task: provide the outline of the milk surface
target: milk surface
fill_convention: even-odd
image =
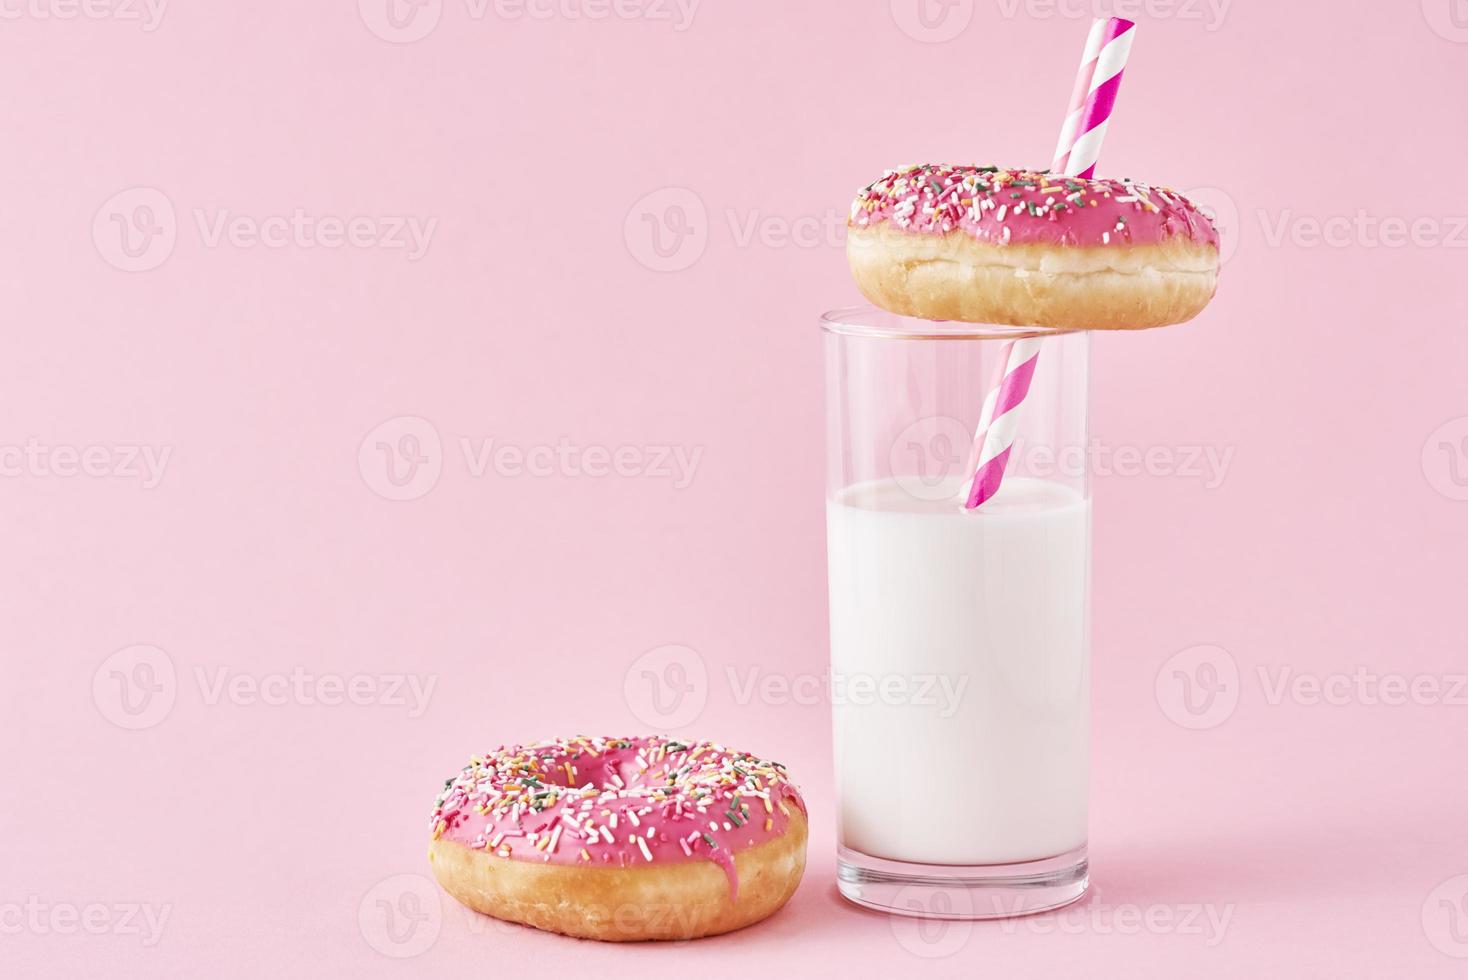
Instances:
[[[847,692],[832,697],[842,844],[876,858],[931,864],[998,864],[1054,857],[1085,844],[1087,834],[1090,503],[1069,487],[1043,480],[1009,478],[980,512],[966,513],[959,504],[957,479],[950,500],[919,500],[892,480],[852,485],[827,505],[832,671]]]

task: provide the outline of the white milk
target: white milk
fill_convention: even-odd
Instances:
[[[855,485],[828,506],[833,709],[842,845],[868,855],[891,860],[937,864],[998,864],[1053,857],[1084,845],[1087,836],[1090,503],[1063,484],[1011,477],[980,513],[965,513],[955,500],[921,501],[891,480]]]

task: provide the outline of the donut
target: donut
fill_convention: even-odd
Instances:
[[[1083,179],[1033,171],[970,166],[926,165],[894,169],[856,195],[848,224],[847,253],[857,285],[870,302],[890,312],[927,319],[1066,329],[1140,329],[1184,322],[1202,311],[1215,292],[1219,260],[1217,229],[1209,217],[1177,191],[1136,181]]]
[[[650,736],[633,738],[581,737],[505,747],[472,761],[445,784],[432,813],[430,863],[440,885],[462,905],[493,917],[570,936],[608,941],[683,940],[719,934],[751,925],[777,912],[795,892],[804,871],[808,824],[806,806],[782,765],[712,743]]]

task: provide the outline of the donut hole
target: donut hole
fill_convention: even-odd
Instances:
[[[665,771],[660,768],[643,772],[641,762],[627,749],[613,749],[599,755],[586,754],[543,763],[544,772],[540,779],[543,784],[579,790],[589,785],[599,792],[624,789],[633,786],[666,785]]]

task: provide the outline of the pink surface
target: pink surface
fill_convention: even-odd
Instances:
[[[390,17],[385,0],[187,4],[6,3],[0,53],[6,340],[0,379],[7,792],[0,794],[0,973],[18,976],[563,974],[721,976],[740,969],[946,976],[1459,976],[1468,961],[1468,866],[1462,555],[1468,539],[1468,394],[1463,386],[1467,200],[1452,167],[1468,150],[1457,101],[1468,80],[1468,17],[1459,3],[1116,3],[1141,31],[1101,172],[1177,186],[1218,214],[1226,260],[1218,301],[1192,325],[1096,341],[1094,896],[1068,912],[1006,923],[925,927],[848,908],[835,895],[828,710],[819,691],[826,653],[819,312],[858,301],[841,252],[847,202],[876,173],[900,160],[1046,161],[1093,5],[1077,3],[720,3],[431,0]],[[583,732],[658,730],[717,740],[786,763],[814,819],[809,877],[783,914],[739,935],[673,947],[603,948],[466,917],[427,883],[425,823],[445,775],[487,745]]]

